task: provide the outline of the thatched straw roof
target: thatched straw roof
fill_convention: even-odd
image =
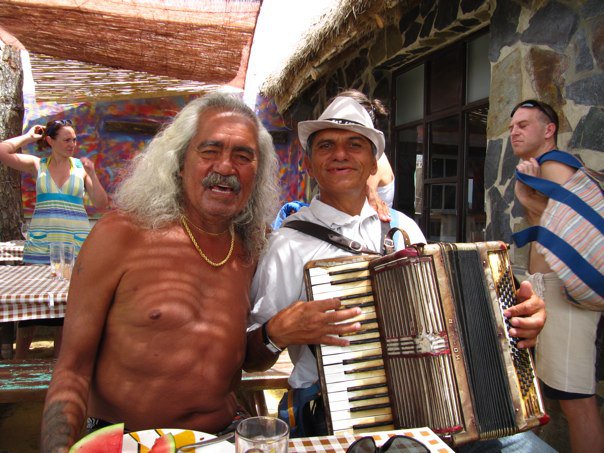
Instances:
[[[48,69],[57,84],[69,83],[77,65],[69,61],[61,68],[61,59],[96,64],[102,67],[123,69],[139,72],[116,74],[116,84],[126,84],[142,78],[141,72],[174,79],[196,81],[205,84],[227,84],[237,87],[243,87],[249,52],[261,0],[99,0],[89,1],[67,0],[1,0],[0,5],[0,26],[17,38],[30,53],[51,56],[54,60],[43,57],[32,57],[33,66],[39,63],[40,72]],[[100,78],[103,69],[90,66],[90,79]],[[63,82],[59,81],[62,68],[69,74]],[[85,80],[81,67],[78,76]]]
[[[115,68],[72,60],[66,60],[41,54],[29,53],[32,73],[35,85],[35,97],[37,101],[66,103],[108,100],[121,100],[131,98],[170,96],[184,93],[201,92],[216,89],[219,85],[205,83],[193,81],[185,81],[165,76],[161,76],[139,71],[133,71]]]
[[[418,4],[420,0],[341,0],[333,2],[332,7],[310,27],[308,31],[281,70],[269,76],[261,87],[261,92],[268,96],[274,97],[279,110],[283,111],[292,103],[296,96],[321,76],[332,69],[337,62],[339,57],[374,30],[385,26],[389,21],[388,10],[398,5],[409,9]]]

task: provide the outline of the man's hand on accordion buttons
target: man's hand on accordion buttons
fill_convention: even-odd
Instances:
[[[357,331],[361,328],[360,322],[344,322],[361,314],[361,309],[357,307],[347,309],[337,310],[341,304],[338,298],[304,302],[299,301],[282,310],[271,319],[267,326],[267,332],[273,343],[282,348],[286,347],[292,344],[322,344],[342,346],[348,345],[349,341],[336,336]]]
[[[509,331],[511,336],[522,339],[517,346],[521,348],[527,348],[535,346],[537,338],[545,323],[546,317],[545,303],[540,297],[535,294],[530,283],[525,281],[521,283],[520,287],[517,292],[518,304],[505,310],[504,315],[509,318],[512,326]]]

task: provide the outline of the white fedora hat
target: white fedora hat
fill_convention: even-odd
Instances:
[[[317,120],[302,121],[298,123],[298,135],[300,142],[306,149],[309,136],[318,131],[328,129],[342,129],[352,131],[364,136],[372,142],[375,146],[377,160],[381,157],[385,147],[385,140],[382,132],[374,128],[371,118],[363,106],[353,99],[348,97],[336,97],[333,102],[329,105]]]

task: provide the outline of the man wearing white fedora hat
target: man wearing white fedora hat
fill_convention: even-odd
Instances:
[[[359,307],[334,311],[340,307],[339,299],[307,301],[303,278],[303,265],[312,260],[347,256],[353,253],[322,239],[287,226],[293,221],[303,220],[329,229],[354,241],[363,249],[380,252],[384,228],[375,210],[367,203],[366,186],[368,177],[377,171],[377,160],[384,150],[385,142],[383,133],[375,128],[370,116],[362,105],[349,97],[336,97],[317,120],[299,122],[297,135],[306,151],[305,164],[309,175],[316,180],[319,191],[308,206],[287,217],[280,228],[271,234],[266,252],[259,262],[253,282],[251,296],[253,304],[249,325],[247,362],[249,371],[269,368],[276,360],[280,352],[287,347],[294,366],[289,382],[292,389],[303,389],[301,393],[310,397],[314,396],[318,377],[316,359],[307,345],[320,344],[344,346],[349,343],[338,335],[360,331],[359,322],[345,322],[361,313]],[[544,302],[533,294],[529,284],[524,284],[519,292],[519,298],[522,302],[506,313],[511,319],[511,334],[522,339],[520,347],[532,347],[545,321]],[[412,219],[393,209],[391,225],[406,230],[412,243],[426,243],[424,235]],[[302,418],[300,408],[298,423],[291,436],[308,436],[325,434],[320,423],[307,424]],[[255,357],[257,361],[253,364],[249,357]]]

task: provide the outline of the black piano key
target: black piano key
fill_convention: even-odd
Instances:
[[[353,429],[356,430],[366,429],[379,427],[382,426],[387,426],[391,424],[393,422],[389,421],[391,422],[379,422],[373,423],[357,424],[352,426]]]
[[[348,397],[348,401],[352,402],[361,401],[365,400],[370,399],[385,397],[389,397],[389,396],[388,392],[381,392],[383,393],[378,393],[370,395],[366,395],[353,397]]]
[[[369,367],[363,368],[356,368],[352,370],[350,370],[344,371],[344,374],[354,374],[367,372],[372,371],[383,370],[384,366],[382,365],[380,366]]]
[[[389,403],[382,403],[380,404],[376,404],[358,407],[353,407],[348,410],[351,412],[362,412],[375,409],[387,408],[391,408]]]
[[[382,355],[370,355],[372,356],[361,357],[349,359],[344,359],[341,363],[344,365],[352,364],[356,363],[360,363],[373,360],[377,360],[382,359]]]

